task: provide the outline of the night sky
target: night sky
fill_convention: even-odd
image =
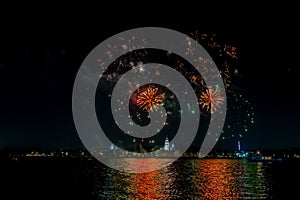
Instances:
[[[231,23],[225,21],[211,24],[198,22],[194,18],[190,24],[183,21],[172,20],[158,23],[151,19],[144,20],[140,19],[123,20],[117,24],[99,18],[98,23],[70,18],[45,18],[44,23],[33,19],[20,19],[14,22],[4,23],[0,39],[0,106],[0,148],[11,147],[77,148],[83,146],[77,134],[73,121],[71,104],[73,83],[77,72],[82,62],[89,52],[102,41],[112,35],[131,28],[147,26],[156,26],[174,29],[186,34],[195,30],[205,33],[216,33],[221,41],[238,44],[240,53],[240,57],[238,66],[240,79],[237,84],[240,90],[244,92],[255,108],[255,124],[248,131],[241,140],[243,148],[279,148],[300,147],[300,119],[299,115],[300,108],[298,95],[299,89],[298,77],[299,73],[299,32],[292,22],[294,16],[290,16],[285,20],[281,21],[265,19],[260,19],[253,22],[245,21],[245,24]],[[222,141],[221,147],[228,148],[236,148],[236,141]]]

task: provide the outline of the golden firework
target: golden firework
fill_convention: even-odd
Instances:
[[[136,102],[139,108],[149,111],[153,111],[153,109],[157,109],[158,105],[162,104],[165,94],[164,93],[160,93],[158,92],[158,88],[153,86],[149,86],[146,90],[142,92],[137,96],[137,100]]]
[[[217,109],[220,109],[224,101],[224,96],[220,88],[217,88],[213,89],[207,89],[201,94],[200,99],[200,106],[207,111],[209,111],[212,113],[217,111]]]

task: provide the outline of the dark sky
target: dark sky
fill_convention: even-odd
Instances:
[[[242,140],[243,148],[275,148],[300,147],[300,119],[298,115],[300,108],[298,95],[299,89],[298,77],[299,73],[299,32],[293,22],[297,19],[291,14],[284,19],[274,18],[260,18],[253,21],[244,21],[244,23],[228,21],[220,17],[210,23],[201,23],[193,16],[187,24],[184,20],[170,19],[158,20],[140,17],[113,21],[108,17],[104,18],[98,17],[91,22],[89,17],[84,18],[60,17],[42,17],[40,21],[33,17],[8,22],[3,19],[0,41],[0,98],[0,147],[60,147],[64,148],[77,147],[82,147],[73,123],[71,106],[73,82],[80,64],[90,51],[102,41],[113,34],[132,28],[146,26],[159,26],[173,29],[186,33],[195,30],[217,33],[222,39],[240,44],[239,72],[241,77],[238,85],[253,103],[255,110],[255,124],[249,131]],[[232,143],[228,142],[227,148],[235,148]]]
[[[299,61],[297,60],[297,53],[292,51],[290,45],[295,43],[294,39],[298,36],[292,36],[289,34],[284,42],[289,42],[288,45],[279,44],[279,45],[274,44],[269,47],[260,49],[256,53],[255,51],[248,57],[254,57],[246,65],[244,84],[248,94],[254,101],[256,113],[256,123],[249,137],[255,145],[260,146],[279,147],[300,146],[300,137],[299,133],[300,127],[299,123],[300,119],[298,114],[300,109],[298,96],[299,86],[297,75],[299,75]],[[270,49],[271,55],[263,55],[263,50],[268,51],[269,48],[275,48],[271,50]],[[248,69],[248,68],[254,67],[253,71]],[[266,41],[263,45],[269,45]],[[257,68],[253,66],[257,64]]]

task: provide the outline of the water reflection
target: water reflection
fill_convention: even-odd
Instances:
[[[112,169],[105,168],[97,169],[95,175],[97,179],[96,193],[99,199],[268,199],[273,198],[267,171],[269,165],[265,163],[252,163],[245,160],[201,159],[182,159],[175,162],[171,165],[163,169],[149,173],[137,174],[132,174],[120,172]],[[153,164],[155,159],[132,159],[123,161],[122,163],[131,162],[135,162],[134,166],[139,167]]]

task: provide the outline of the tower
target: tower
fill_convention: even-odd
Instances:
[[[110,146],[110,150],[114,150],[114,145],[112,143]]]
[[[169,137],[166,137],[164,146],[164,150],[169,151],[170,149],[170,144],[168,138]]]
[[[241,149],[240,145],[240,141],[238,141],[238,151],[242,150]]]

